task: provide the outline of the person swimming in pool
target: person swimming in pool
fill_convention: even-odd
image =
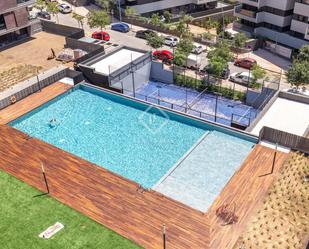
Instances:
[[[54,118],[49,121],[49,126],[52,128],[56,126],[57,124],[57,120]]]

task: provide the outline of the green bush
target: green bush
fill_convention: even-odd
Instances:
[[[221,87],[217,85],[211,84],[205,84],[202,80],[196,79],[191,77],[178,74],[176,74],[175,77],[175,84],[181,86],[194,89],[201,92],[205,90],[205,89],[209,92],[214,93],[218,93],[222,94],[222,96],[230,99],[234,99],[242,101],[246,100],[245,99],[246,94],[242,92],[238,91],[233,91],[233,89],[231,88]]]

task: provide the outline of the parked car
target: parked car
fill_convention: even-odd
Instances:
[[[110,39],[110,35],[106,32],[102,31],[95,31],[97,32],[93,32],[91,37],[94,39],[102,40],[107,41],[111,40]]]
[[[230,81],[241,84],[248,85],[248,83],[252,82],[253,78],[251,74],[249,76],[249,72],[243,72],[239,73],[232,73],[230,76]]]
[[[174,57],[172,53],[173,52],[171,52],[167,50],[157,50],[153,52],[153,57],[163,61],[166,62],[170,62],[172,61]]]
[[[37,17],[44,19],[51,20],[51,16],[48,12],[44,11],[39,12],[37,13]]]
[[[141,30],[137,31],[135,36],[142,39],[146,39],[146,35],[151,35],[155,34],[155,32],[151,30]]]
[[[177,46],[178,42],[178,38],[176,37],[170,36],[168,36],[164,38],[164,44],[168,46]]]
[[[64,14],[71,13],[72,11],[71,5],[70,7],[68,4],[61,4],[57,6],[59,7],[58,8],[60,12]]]
[[[202,46],[200,45],[194,45],[193,50],[192,48],[192,53],[195,54],[201,54],[204,50]]]
[[[248,69],[252,69],[254,65],[258,64],[257,63],[255,59],[251,58],[239,58],[241,59],[236,59],[234,63],[234,65],[244,68]]]
[[[214,71],[210,64],[208,64],[208,65],[204,67],[201,71],[201,72],[206,73],[213,75],[214,73]],[[230,74],[230,70],[229,67],[226,67],[223,71],[221,75],[221,78],[224,79],[228,79]]]
[[[129,31],[129,25],[125,23],[121,22],[117,23],[113,23],[111,26],[111,29],[117,31],[125,33]]]

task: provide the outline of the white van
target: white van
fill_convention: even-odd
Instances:
[[[249,75],[249,72],[243,72],[239,73],[232,73],[230,76],[230,81],[241,84],[243,84],[247,85],[249,83],[247,82],[252,82],[253,78],[252,74]]]

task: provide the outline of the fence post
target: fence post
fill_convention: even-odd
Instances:
[[[166,227],[164,223],[163,226],[163,249],[166,249]]]
[[[48,195],[50,193],[48,184],[47,179],[45,173],[45,171],[43,163],[41,161],[41,167],[43,176],[47,191]]]
[[[275,165],[276,160],[277,152],[278,143],[276,143],[274,155],[272,164],[271,175],[273,173]]]

